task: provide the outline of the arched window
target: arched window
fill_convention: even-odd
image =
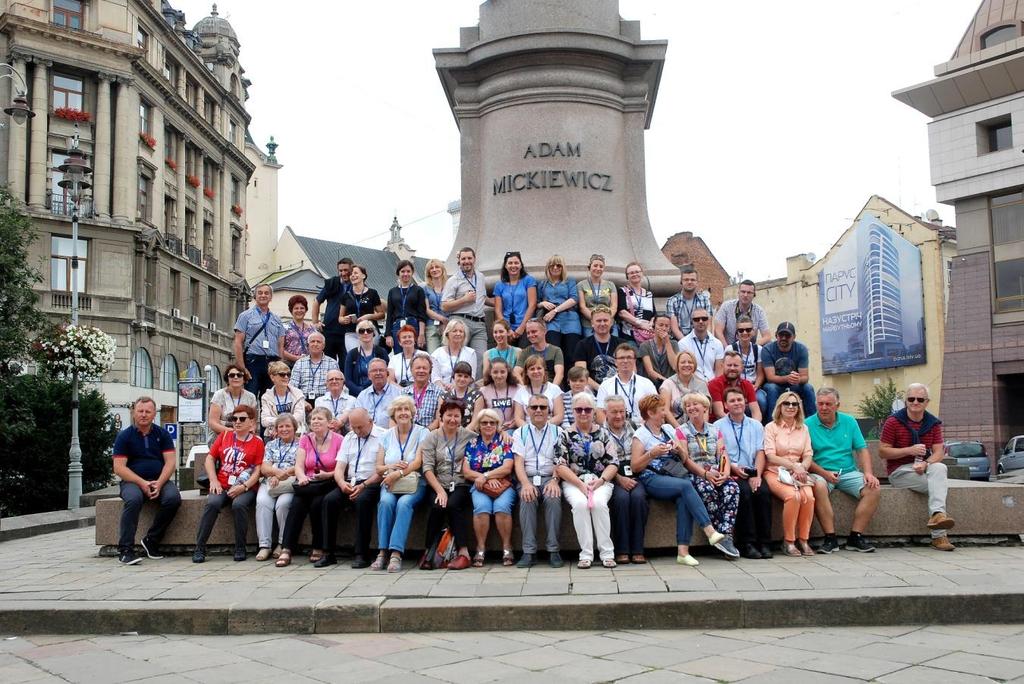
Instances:
[[[142,388],[149,389],[153,389],[153,369],[151,359],[149,354],[144,347],[139,347],[134,354],[132,360],[131,385]]]
[[[230,85],[230,91],[236,98],[240,100],[241,96],[240,83],[238,78],[235,74],[231,74]]]
[[[194,380],[202,379],[202,372],[200,367],[197,362],[194,360],[190,362],[190,363],[186,371],[186,379]]]
[[[1018,34],[1017,27],[1013,25],[996,28],[984,34],[981,38],[981,49],[988,48],[1017,38]]]
[[[212,365],[208,380],[209,386],[209,391],[212,393],[222,388],[222,375],[218,366]]]
[[[177,392],[178,370],[178,364],[173,354],[167,354],[164,358],[161,369],[160,390]]]

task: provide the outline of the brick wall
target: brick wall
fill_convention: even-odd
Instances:
[[[669,238],[662,247],[662,252],[677,268],[687,264],[693,264],[698,273],[700,288],[710,290],[713,304],[718,305],[723,301],[723,289],[729,285],[730,276],[700,237],[694,236],[692,232],[688,231],[675,234]]]

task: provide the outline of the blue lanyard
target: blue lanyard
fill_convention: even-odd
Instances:
[[[288,449],[282,453],[279,448],[279,456],[277,460],[279,466],[285,462],[290,454],[294,452],[297,448],[297,443],[294,437],[292,441],[289,445]],[[285,443],[279,440],[279,446],[283,447]]]
[[[232,403],[232,413],[240,405],[243,398],[245,390],[244,389],[240,392],[238,400],[236,402],[231,396],[230,391],[225,390],[228,398]]]
[[[729,421],[736,441],[737,455],[737,462],[741,461],[742,453],[742,446],[741,442],[744,428],[745,428],[745,419],[740,423],[740,427],[737,435],[736,423],[730,417]]]
[[[445,438],[445,447],[448,452],[450,459],[450,470],[453,483],[455,479],[455,447],[457,443],[459,434],[457,429],[454,437],[450,442]]]
[[[311,384],[315,385],[317,376],[324,362],[323,357],[314,370],[310,361],[309,365],[311,377]]]
[[[361,305],[360,298],[368,293],[368,289],[364,289],[363,293],[358,295],[357,295],[354,290],[350,285],[350,293],[354,302],[356,310],[356,316],[358,320],[361,314]]]
[[[527,428],[530,439],[535,452],[536,471],[539,475],[541,471],[539,464],[540,450],[543,446],[545,440],[548,433],[548,425],[545,425],[540,443],[540,445],[537,444],[534,435],[534,429],[532,425],[528,425]]]
[[[593,341],[597,352],[599,356],[607,357],[609,354],[611,339],[606,343],[603,351],[600,345],[595,336]]]
[[[410,362],[406,359],[404,351],[400,352],[401,356],[402,370],[402,375],[398,382],[405,382],[407,383],[411,381],[409,374]]]
[[[629,414],[631,419],[635,411],[636,376],[634,375],[631,379],[629,385],[629,395],[628,399],[629,403]],[[626,389],[620,382],[618,377],[616,374],[615,379],[616,394],[620,388],[624,394]]]
[[[510,303],[509,304],[508,318],[510,323],[514,326],[517,324],[517,315],[515,301],[516,303],[516,292],[519,286],[523,282],[521,278],[514,286],[510,282],[506,290],[508,293]]]
[[[602,304],[604,303],[604,297],[602,293],[603,289],[603,279],[598,281],[596,286],[592,280],[588,280],[590,285],[592,302],[591,306]],[[608,303],[610,305],[610,299]]]
[[[364,442],[357,434],[357,455],[353,469],[350,475],[350,480],[355,480],[357,476],[359,464],[361,459],[362,450],[368,442],[372,435],[368,436]]]
[[[408,294],[412,287],[403,288],[399,286],[398,290],[399,289],[401,293],[401,317],[406,317],[406,305]]]
[[[293,322],[292,327],[298,337],[300,344],[302,350],[304,354],[308,353],[307,341],[301,329]]]
[[[449,357],[450,364],[451,368],[451,374],[450,379],[454,380],[454,369],[457,364],[460,361],[462,350],[460,350],[453,360],[450,349],[450,346],[446,346],[446,351]]]
[[[701,359],[702,373],[704,369],[705,359],[707,348],[710,341],[710,336],[705,338],[702,344],[695,336],[693,338],[695,346],[700,356]]]
[[[359,357],[358,362],[359,380],[368,379],[368,367],[370,362],[374,357],[373,351],[368,355],[364,355],[361,349],[357,348]]]
[[[398,436],[398,430],[396,429],[395,435],[398,442],[399,447],[400,451],[400,460],[404,460],[404,453],[407,447],[412,435],[416,430],[416,426],[415,424],[411,426],[409,433],[406,438],[404,445]]]
[[[680,305],[677,311],[677,321],[680,327],[684,327],[689,330],[692,329],[692,314],[696,308],[698,295],[695,293],[688,310],[686,307],[686,301],[684,296],[680,295]],[[685,316],[681,316],[680,314],[685,314]]]
[[[277,408],[278,414],[286,413],[286,407],[290,409],[291,404],[286,402],[287,403],[282,403],[275,390],[274,397]],[[290,395],[286,393],[285,397],[286,401]]]
[[[387,388],[385,388],[379,399],[376,400],[373,406],[372,417],[372,421],[376,423],[376,413],[380,404],[387,395]],[[376,397],[376,392],[372,391],[371,394]]]
[[[469,277],[462,271],[463,278],[470,286],[475,292],[477,289],[476,284],[477,286],[478,277],[474,271],[473,281],[470,281]]]
[[[431,286],[427,286],[424,290],[428,293],[428,297],[436,313],[441,313],[441,293],[435,290]]]
[[[310,441],[312,448],[314,452],[317,470],[323,468],[323,463],[321,459],[319,450],[317,448],[316,443],[317,439],[316,436],[311,434],[310,437]]]
[[[341,398],[335,399],[331,396],[330,400],[332,404],[334,418],[338,418],[338,407],[339,403],[342,399]]]

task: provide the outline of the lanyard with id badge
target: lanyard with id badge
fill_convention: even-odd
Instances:
[[[535,468],[537,472],[532,479],[533,485],[537,487],[541,486],[542,480],[540,465],[540,451],[544,444],[548,431],[548,425],[545,425],[539,445],[537,443],[534,436],[534,431],[532,425],[526,426],[535,454]]]
[[[454,437],[451,441],[445,440],[445,447],[449,455],[451,481],[448,486],[448,492],[451,493],[455,491],[455,447],[457,443],[459,435],[457,430]]]
[[[357,453],[355,462],[350,473],[350,486],[355,487],[357,483],[357,475],[363,449],[371,438],[368,436],[365,441],[357,435]]]

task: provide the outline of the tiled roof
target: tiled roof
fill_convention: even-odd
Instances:
[[[305,292],[318,292],[324,284],[324,278],[318,273],[309,269],[303,269],[282,275],[274,279],[268,278],[268,282],[270,282],[276,290],[289,290]]]
[[[356,263],[365,266],[368,274],[367,281],[368,286],[376,290],[383,300],[387,293],[396,283],[395,269],[399,260],[395,254],[383,250],[295,235],[295,240],[311,261],[313,265],[323,278],[331,277],[337,273],[337,261],[343,257],[349,257]],[[415,267],[415,278],[422,283],[427,259],[416,257],[413,260]]]

